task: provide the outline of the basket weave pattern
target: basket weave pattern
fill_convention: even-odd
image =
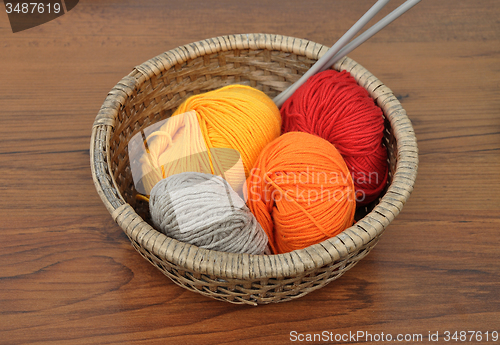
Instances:
[[[97,191],[113,218],[126,234],[137,251],[178,285],[210,297],[230,302],[254,305],[285,301],[298,298],[335,280],[352,267],[374,247],[383,231],[398,214],[412,191],[418,167],[418,150],[412,126],[403,108],[390,89],[364,68],[346,56],[333,66],[337,70],[346,70],[367,90],[384,112],[386,127],[384,142],[388,151],[390,170],[387,187],[380,199],[356,213],[357,222],[338,236],[304,249],[277,255],[256,255],[223,253],[204,249],[172,239],[157,231],[149,225],[148,203],[137,200],[130,169],[127,145],[130,138],[152,124],[169,117],[187,97],[235,83],[249,85],[263,91],[272,98],[296,81],[327,51],[328,47],[306,40],[277,35],[259,34],[247,34],[218,37],[182,46],[160,55],[136,67],[110,91],[95,120],[92,132],[90,155],[92,174]]]

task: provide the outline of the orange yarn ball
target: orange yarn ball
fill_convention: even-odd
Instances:
[[[310,246],[337,235],[353,224],[356,204],[353,180],[343,158],[334,146],[326,140],[311,134],[300,132],[289,132],[276,139],[266,146],[259,156],[247,180],[248,196],[247,204],[269,237],[269,245],[274,254],[284,253]]]

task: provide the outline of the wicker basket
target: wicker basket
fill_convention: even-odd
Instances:
[[[247,34],[217,37],[182,46],[160,55],[136,67],[110,91],[93,124],[90,152],[92,174],[97,191],[112,217],[129,237],[132,244],[140,254],[180,286],[213,298],[234,303],[255,305],[292,300],[324,286],[350,269],[372,249],[385,229],[398,214],[412,191],[418,167],[418,150],[412,125],[400,103],[389,89],[363,67],[347,57],[336,63],[335,70],[348,70],[362,87],[366,88],[384,112],[386,127],[385,144],[387,148],[390,165],[389,181],[382,197],[356,213],[356,224],[335,237],[304,249],[277,255],[254,255],[225,253],[203,249],[170,238],[155,230],[150,224],[147,203],[136,199],[127,150],[128,140],[142,129],[168,117],[187,97],[234,83],[250,85],[274,97],[294,82],[327,51],[328,47],[307,40],[268,34]]]

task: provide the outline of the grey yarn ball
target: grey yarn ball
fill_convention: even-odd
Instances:
[[[167,177],[156,184],[150,192],[149,207],[153,223],[157,229],[172,238],[195,245],[199,247],[213,250],[236,253],[262,254],[266,251],[268,239],[264,231],[244,202],[225,180],[218,176],[196,172],[185,172]]]

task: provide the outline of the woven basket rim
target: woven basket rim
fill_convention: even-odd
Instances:
[[[400,103],[390,89],[363,67],[346,56],[334,65],[335,70],[345,70],[351,73],[360,85],[366,89],[382,109],[390,124],[397,142],[397,163],[393,179],[385,194],[371,212],[341,234],[309,247],[283,254],[265,255],[235,254],[205,249],[170,238],[156,230],[141,218],[130,205],[125,202],[110,171],[109,158],[109,148],[112,129],[115,125],[117,115],[127,98],[136,93],[144,82],[179,64],[203,55],[237,49],[261,49],[278,50],[304,56],[311,59],[318,59],[327,51],[328,47],[308,40],[280,35],[258,33],[254,34],[228,35],[211,38],[181,46],[159,55],[134,68],[131,73],[120,80],[109,93],[96,117],[92,130],[90,153],[92,175],[97,192],[113,218],[132,241],[146,249],[162,260],[167,260],[187,270],[207,275],[233,279],[252,279],[293,277],[346,258],[378,237],[399,213],[412,192],[416,177],[418,165],[418,151],[416,139],[411,123]]]

